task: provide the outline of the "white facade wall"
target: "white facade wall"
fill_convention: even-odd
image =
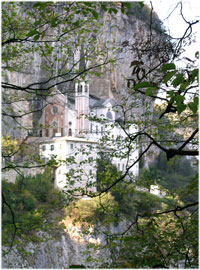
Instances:
[[[49,160],[54,157],[58,161],[58,165],[55,171],[54,187],[59,189],[76,188],[80,187],[84,188],[91,182],[93,182],[95,187],[96,177],[96,166],[95,162],[97,155],[97,149],[96,151],[97,142],[89,140],[76,138],[77,137],[70,137],[66,137],[54,138],[45,142],[41,144],[40,149],[40,156],[46,160]],[[67,179],[67,174],[70,173],[71,175],[70,179],[73,180],[73,176],[75,181],[73,186],[70,185]],[[68,163],[66,160],[74,157],[74,162]],[[97,187],[88,188],[88,191],[95,191]],[[91,157],[95,161],[91,163]],[[92,147],[92,150],[89,149]]]

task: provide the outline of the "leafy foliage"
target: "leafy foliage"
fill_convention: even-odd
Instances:
[[[115,213],[116,213],[117,205],[113,197],[109,192],[101,197],[99,197],[91,199],[81,199],[74,203],[69,206],[66,210],[66,215],[73,219],[73,222],[87,223],[95,225],[97,220],[101,221],[102,223],[106,223],[111,221]]]
[[[25,178],[18,176],[15,183],[8,182],[7,180],[2,180],[2,191],[6,200],[6,205],[4,205],[2,213],[2,241],[5,246],[9,246],[14,231],[14,224],[17,228],[15,242],[17,243],[19,238],[24,241],[38,239],[38,241],[43,240],[37,237],[37,232],[41,230],[48,230],[48,228],[44,226],[44,220],[48,218],[48,214],[54,209],[54,211],[62,206],[62,196],[60,192],[54,189],[51,180],[51,170],[47,169],[43,174],[39,174],[34,177],[28,176],[30,177]],[[12,214],[7,206],[8,203],[14,213],[15,223],[13,224]]]

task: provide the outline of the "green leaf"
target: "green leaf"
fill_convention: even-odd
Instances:
[[[167,95],[172,98],[173,96],[174,98],[175,92],[172,90],[171,90],[167,92]]]
[[[51,27],[56,27],[57,25],[56,21],[57,23],[57,19],[55,18],[54,18],[49,22],[51,23]]]
[[[33,8],[40,7],[42,6],[42,3],[38,2],[36,2],[33,6]]]
[[[74,24],[75,27],[79,27],[80,26],[80,22],[78,21],[77,20]]]
[[[144,3],[143,2],[139,2],[140,8],[141,10],[144,6]]]
[[[179,104],[184,101],[184,96],[178,95],[174,97],[174,101],[175,100],[177,104]]]
[[[132,8],[131,7],[131,3],[129,2],[122,2],[124,6],[128,9]]]
[[[183,74],[178,74],[174,80],[173,79],[172,84],[175,88],[176,87],[183,82],[184,82],[184,78]]]
[[[190,82],[194,82],[195,81],[195,77],[197,77],[198,79],[199,69],[194,69],[191,73],[189,79]]]
[[[148,82],[142,82],[137,84],[134,86],[134,90],[135,88],[136,90],[140,88],[153,87],[151,86],[153,85]]]
[[[101,8],[105,11],[107,11],[107,8],[105,4],[101,4]]]
[[[174,63],[166,63],[168,64],[164,64],[161,69],[162,72],[167,72],[165,71],[176,69],[176,67]]]
[[[34,29],[30,31],[26,36],[30,37],[36,35],[37,34],[41,34],[36,30]]]
[[[185,110],[187,106],[184,104],[180,104],[177,106],[177,110],[178,114],[180,114]]]
[[[177,71],[175,70],[173,71],[172,71],[168,73],[167,74],[164,78],[164,82],[165,84],[174,76]]]
[[[40,37],[40,35],[35,35],[33,39],[35,40],[33,41],[37,41]]]
[[[117,9],[113,9],[115,8],[111,9],[113,13],[117,14],[118,13]]]
[[[147,88],[145,94],[148,96],[152,95],[152,92],[158,88],[156,87],[149,87],[151,88]]]
[[[85,5],[89,7],[93,6],[92,5],[92,3],[88,2],[83,2],[84,4]]]
[[[34,22],[35,27],[36,26],[40,25],[41,23],[41,19],[40,19]]]
[[[184,91],[190,83],[189,83],[188,79],[187,81],[181,83],[180,86],[179,90]]]
[[[197,112],[198,108],[197,104],[193,103],[195,102],[192,102],[188,103],[188,105],[191,111],[195,114]]]
[[[93,10],[92,13],[94,18],[97,19],[98,19],[98,13],[97,12]]]
[[[199,103],[199,98],[198,97],[194,97],[194,102],[197,106]]]

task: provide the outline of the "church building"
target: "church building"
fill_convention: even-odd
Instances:
[[[40,155],[43,160],[47,161],[54,157],[59,161],[59,165],[54,169],[54,186],[59,189],[68,188],[67,183],[67,175],[71,173],[75,179],[74,188],[89,186],[88,190],[95,191],[96,173],[96,159],[99,153],[103,151],[108,153],[115,150],[115,146],[114,141],[125,140],[126,134],[119,124],[121,119],[120,113],[114,110],[115,101],[111,99],[101,99],[89,94],[89,84],[83,82],[75,84],[75,95],[70,95],[62,94],[59,90],[55,90],[54,95],[48,97],[45,103],[43,112],[39,122],[40,129],[38,131],[38,136],[42,138],[40,148]],[[113,156],[112,163],[117,167],[119,171],[124,172],[128,166],[138,158],[138,154],[137,145],[131,152],[129,158],[122,158]],[[138,166],[136,163],[130,170],[134,175],[138,175]],[[74,164],[70,161],[74,158]],[[108,138],[103,142],[104,137]],[[124,150],[120,150],[122,155]],[[77,174],[80,169],[80,175]],[[137,127],[132,128],[136,130]]]

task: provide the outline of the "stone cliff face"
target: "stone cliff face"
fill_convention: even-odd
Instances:
[[[4,268],[40,268],[44,269],[46,268],[50,269],[54,268],[61,269],[67,269],[71,265],[80,265],[82,264],[92,268],[96,267],[94,263],[87,263],[85,262],[87,255],[83,253],[87,251],[87,244],[98,241],[95,239],[90,239],[88,241],[80,237],[75,236],[67,234],[61,234],[54,240],[50,240],[40,243],[36,243],[30,242],[27,244],[25,249],[28,254],[24,256],[14,248],[9,254],[3,257],[2,266]],[[101,256],[93,251],[91,254],[94,259]]]
[[[88,75],[88,79],[90,84],[90,93],[101,98],[112,98],[118,100],[120,100],[122,96],[127,90],[127,82],[126,78],[132,77],[133,66],[131,68],[131,62],[137,60],[145,62],[144,68],[148,68],[152,63],[157,61],[156,56],[149,60],[147,51],[141,54],[142,47],[140,42],[146,43],[150,33],[149,28],[145,22],[137,18],[133,10],[128,16],[119,12],[115,15],[111,15],[102,11],[100,13],[102,20],[101,34],[98,34],[97,39],[98,40],[97,45],[103,48],[108,48],[108,56],[116,60],[116,62],[112,64],[108,64],[102,67],[102,77],[97,77],[93,75]],[[5,74],[3,78],[4,81],[24,87],[28,84],[35,82],[41,82],[48,79],[47,73],[42,68],[45,60],[36,52],[28,56],[21,69],[20,72],[14,70],[11,72],[5,70]],[[24,111],[28,111],[32,108],[37,111],[40,107],[40,100],[33,100],[35,101],[18,103],[18,107],[22,107]],[[38,112],[32,115],[28,115],[22,119],[18,119],[24,124],[31,127],[34,119],[36,123],[42,112]],[[63,91],[63,89],[68,92],[74,92],[74,82],[58,86],[59,90]],[[155,35],[158,43],[163,40],[163,34],[151,29],[153,35]],[[9,127],[3,129],[3,136],[9,131]],[[7,118],[4,122],[10,122]],[[11,125],[15,125],[14,121]],[[16,111],[16,108],[12,108]],[[21,94],[23,97],[23,92]]]
[[[133,66],[130,65],[134,61],[139,61],[144,62],[142,66],[146,72],[147,71],[157,65],[161,56],[167,61],[167,52],[164,52],[164,45],[166,46],[166,37],[162,31],[155,30],[154,28],[151,29],[149,25],[144,21],[138,19],[133,9],[128,16],[119,12],[115,16],[105,13],[102,14],[102,18],[103,24],[102,29],[102,33],[98,38],[98,43],[102,46],[110,48],[108,55],[112,56],[113,59],[117,59],[115,63],[106,65],[103,68],[103,74],[100,78],[90,76],[90,88],[92,93],[105,98],[109,97],[115,99],[120,100],[121,96],[127,92],[127,78],[133,78],[135,74],[133,74]],[[162,54],[158,55],[161,48],[163,49]],[[151,39],[150,44],[149,43],[150,37]]]
[[[52,235],[43,232],[39,232],[38,235],[43,238],[43,242],[32,242],[24,243],[24,248],[27,255],[21,255],[23,254],[14,247],[8,255],[3,256],[2,263],[2,268],[40,268],[44,269],[47,268],[66,269],[73,265],[83,265],[89,268],[95,268],[100,267],[103,263],[110,262],[110,253],[106,248],[102,249],[98,249],[92,248],[87,245],[100,247],[101,246],[106,246],[105,236],[102,234],[97,235],[99,236],[94,236],[92,228],[89,234],[84,234],[79,225],[73,225],[69,220],[65,220],[66,229],[56,235],[54,234],[52,239]],[[125,222],[121,222],[117,227],[112,225],[107,228],[101,227],[101,231],[105,230],[106,232],[109,228],[110,233],[118,233],[123,231],[126,227]],[[44,241],[45,237],[50,240]]]

